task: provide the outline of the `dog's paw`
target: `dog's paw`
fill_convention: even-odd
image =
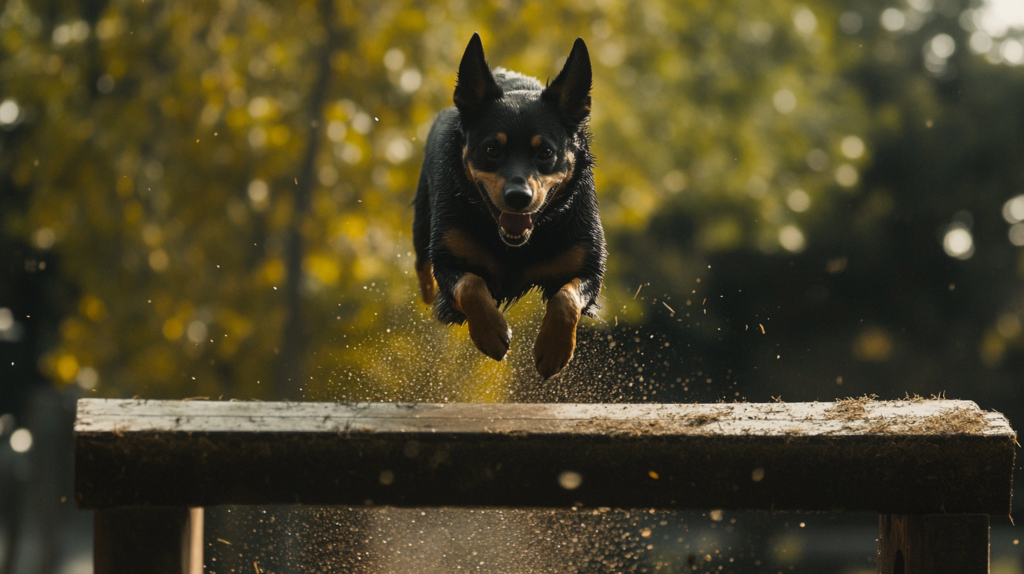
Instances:
[[[558,322],[545,320],[537,337],[534,348],[535,367],[537,371],[544,379],[548,379],[558,374],[569,362],[573,357],[576,341],[575,324],[563,321]]]
[[[504,317],[495,306],[493,313],[479,314],[473,317],[467,317],[470,337],[478,349],[486,355],[499,362],[505,357],[509,350],[512,333]]]

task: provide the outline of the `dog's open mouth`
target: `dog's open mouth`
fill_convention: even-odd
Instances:
[[[525,213],[512,213],[501,211],[499,218],[500,234],[503,241],[509,245],[514,246],[520,246],[526,243],[532,230],[533,223],[531,214]]]

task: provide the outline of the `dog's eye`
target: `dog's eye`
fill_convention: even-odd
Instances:
[[[484,151],[487,156],[492,158],[496,158],[500,156],[501,152],[499,148],[495,146],[487,146]]]
[[[545,148],[540,151],[539,155],[540,159],[545,159],[543,160],[549,159],[553,156],[554,152],[551,148]]]

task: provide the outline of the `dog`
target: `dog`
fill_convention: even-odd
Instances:
[[[440,112],[429,133],[414,205],[413,238],[419,287],[424,303],[432,305],[437,318],[446,325],[468,323],[469,335],[479,351],[500,362],[509,350],[512,334],[502,312],[530,291],[539,287],[547,309],[533,351],[536,369],[545,380],[556,375],[570,362],[575,350],[577,325],[582,315],[594,317],[607,258],[595,189],[588,123],[591,107],[592,68],[583,38],[577,39],[559,75],[545,87],[537,79],[503,69],[489,69],[478,33],[473,35],[460,62],[454,96],[454,106]]]

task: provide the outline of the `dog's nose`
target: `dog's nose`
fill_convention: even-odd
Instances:
[[[529,205],[533,198],[533,194],[530,188],[525,183],[511,182],[503,189],[503,198],[505,203],[511,208],[519,210],[523,209]]]

